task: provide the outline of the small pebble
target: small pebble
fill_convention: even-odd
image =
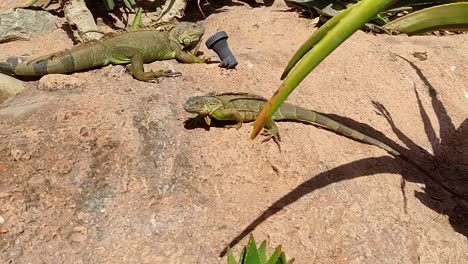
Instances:
[[[12,149],[10,154],[12,155],[15,161],[19,161],[20,160],[24,153],[24,152],[18,149]]]
[[[78,243],[82,243],[82,242],[86,241],[86,236],[80,233],[76,232],[77,233],[73,233],[70,238],[71,240],[72,241]]]
[[[5,221],[4,217],[0,215],[0,225],[2,225]]]
[[[0,234],[5,234],[9,232],[7,228],[3,227],[0,227]]]

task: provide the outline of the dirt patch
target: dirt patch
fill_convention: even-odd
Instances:
[[[6,263],[224,263],[218,254],[230,243],[238,253],[251,230],[258,240],[267,239],[270,248],[281,244],[287,255],[295,258],[298,263],[461,263],[468,258],[466,205],[449,196],[424,178],[423,174],[405,162],[388,156],[384,151],[310,125],[284,122],[278,124],[282,135],[282,153],[273,142],[263,143],[247,139],[252,126],[248,123],[240,129],[185,129],[183,123],[190,115],[183,111],[182,105],[187,97],[211,92],[250,92],[269,97],[280,83],[279,77],[289,58],[314,29],[310,22],[287,10],[283,2],[277,2],[271,7],[252,8],[244,5],[227,7],[203,21],[207,29],[205,39],[220,29],[229,33],[229,44],[239,62],[236,70],[228,71],[213,65],[179,64],[175,61],[155,62],[145,67],[172,69],[183,73],[183,77],[162,79],[159,83],[144,83],[133,79],[123,66],[111,66],[64,76],[50,76],[28,84],[32,87],[0,104],[2,109],[40,103],[40,107],[29,108],[26,114],[0,120],[0,214],[4,219],[0,235],[0,260]],[[315,110],[334,114],[335,118],[387,142],[400,145],[399,149],[456,191],[466,194],[468,113],[465,95],[468,91],[468,35],[411,37],[374,35],[358,32],[330,56],[302,83],[287,101]],[[35,56],[70,47],[72,42],[63,30],[59,29],[47,35],[32,40],[0,44],[0,61],[12,55]],[[371,102],[379,102],[388,112],[386,119]],[[427,61],[413,56],[414,52],[427,52]],[[217,56],[203,45],[202,51],[213,58]],[[402,176],[408,180],[402,187]]]

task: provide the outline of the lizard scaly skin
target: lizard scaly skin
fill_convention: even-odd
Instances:
[[[240,93],[226,93],[224,94],[209,94],[205,96],[195,96],[188,98],[184,105],[184,109],[188,112],[198,114],[199,118],[202,117],[209,123],[210,117],[219,120],[234,121],[238,124],[226,126],[229,127],[241,128],[243,121],[254,121],[267,100],[259,95]],[[303,121],[317,124],[355,139],[379,147],[396,156],[400,156],[399,152],[384,143],[337,122],[316,112],[291,104],[283,103],[277,111],[273,114],[272,119],[267,122],[265,126],[265,133],[268,137],[264,141],[268,140],[272,138],[278,145],[280,140],[278,128],[274,120],[292,120]]]
[[[23,76],[41,76],[52,73],[66,73],[111,64],[124,64],[131,63],[131,71],[135,78],[144,81],[152,80],[161,77],[171,77],[181,75],[177,72],[165,71],[144,71],[143,63],[159,60],[176,59],[181,62],[188,63],[203,63],[207,59],[201,56],[196,56],[205,28],[200,24],[188,22],[181,22],[168,31],[146,30],[130,32],[119,34],[111,33],[98,40],[80,44],[70,49],[39,57],[32,60],[23,62],[16,58],[9,58],[6,63],[0,63],[0,72],[12,75]]]

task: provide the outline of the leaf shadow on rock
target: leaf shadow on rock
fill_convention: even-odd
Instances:
[[[464,221],[468,218],[468,151],[468,119],[464,120],[458,129],[456,129],[443,104],[437,97],[437,92],[418,67],[411,61],[399,56],[411,65],[427,89],[431,99],[432,106],[438,120],[441,138],[437,138],[436,133],[420,100],[417,90],[415,89],[417,100],[425,131],[432,146],[433,154],[419,146],[402,132],[394,123],[389,113],[381,103],[373,102],[379,114],[385,117],[391,126],[393,131],[407,147],[400,146],[381,133],[364,124],[336,115],[326,115],[344,124],[365,132],[369,135],[387,143],[403,155],[396,157],[386,156],[375,158],[367,158],[345,164],[321,173],[301,184],[275,202],[254,220],[229,243],[220,253],[221,257],[225,255],[228,247],[232,248],[257,227],[269,218],[287,206],[295,202],[306,195],[325,186],[342,181],[374,174],[387,173],[401,174],[404,180],[401,187],[406,202],[405,181],[425,184],[424,192],[416,191],[414,195],[425,205],[438,213],[447,215],[451,225],[456,232],[468,237],[468,222]]]

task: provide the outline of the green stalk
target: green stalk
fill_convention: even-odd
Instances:
[[[328,32],[332,28],[341,21],[341,19],[347,15],[352,9],[354,7],[359,4],[351,6],[332,18],[325,24],[320,27],[315,33],[310,36],[294,55],[292,59],[291,59],[283,72],[281,76],[281,80],[283,80],[302,57],[318,43]]]
[[[272,97],[268,101],[262,109],[254,123],[254,128],[249,138],[254,139],[263,128],[266,122],[271,119],[272,115],[287,98],[289,95],[310,72],[325,58],[336,48],[355,32],[379,13],[396,0],[364,0],[354,6],[351,11],[342,18],[339,23],[333,22],[336,23],[334,27],[330,29],[304,57],[296,66],[284,80]],[[329,20],[324,26],[330,22]]]
[[[142,8],[138,7],[136,9],[136,14],[132,22],[131,29],[131,31],[136,31],[140,27],[142,23],[141,19],[142,13]]]
[[[38,0],[28,0],[25,4],[29,6],[33,6]]]

